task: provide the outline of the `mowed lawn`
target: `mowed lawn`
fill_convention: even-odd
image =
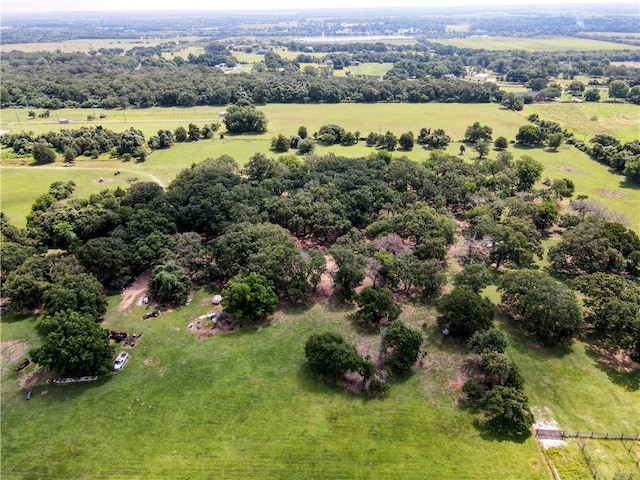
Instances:
[[[582,38],[570,37],[531,37],[526,38],[491,36],[470,36],[462,38],[440,38],[433,40],[441,44],[464,48],[495,50],[501,51],[506,50],[543,51],[566,51],[570,50],[581,51],[610,50],[636,50],[640,47],[605,41]]]
[[[477,426],[474,414],[457,406],[459,367],[463,358],[459,345],[443,345],[439,334],[431,333],[426,365],[411,377],[394,385],[385,400],[369,400],[312,378],[304,363],[303,344],[310,334],[330,330],[343,332],[363,349],[377,348],[377,335],[359,333],[348,318],[349,311],[317,305],[308,310],[279,315],[271,326],[198,340],[186,325],[208,310],[207,296],[200,290],[190,305],[148,321],[142,321],[143,306],[121,314],[114,309],[120,297],[113,297],[105,327],[144,334],[123,371],[92,384],[59,387],[51,385],[34,387],[32,400],[25,401],[13,364],[3,364],[2,387],[2,479],[135,478],[216,479],[250,478],[447,479],[545,479],[549,477],[533,437],[515,440],[497,437]],[[18,320],[10,315],[3,317],[2,342],[25,340],[33,342],[33,316]],[[433,320],[433,312],[423,307],[408,307],[405,320],[414,325]]]
[[[262,135],[227,135],[197,142],[176,144],[172,148],[154,152],[145,163],[123,162],[106,157],[97,161],[80,157],[73,169],[63,169],[60,162],[48,167],[20,167],[20,160],[4,159],[0,165],[18,167],[13,169],[0,168],[0,179],[2,207],[16,224],[21,225],[35,198],[45,192],[50,181],[76,179],[79,196],[124,183],[126,177],[138,177],[140,181],[156,178],[166,187],[181,170],[206,159],[229,154],[242,166],[257,152],[278,156],[269,150],[271,139],[279,133],[289,136],[296,134],[299,126],[304,125],[311,134],[325,124],[334,123],[365,136],[372,131],[384,134],[388,129],[398,135],[411,130],[417,136],[421,127],[442,128],[454,139],[447,152],[458,155],[461,140],[467,127],[475,121],[493,127],[493,137],[503,136],[512,141],[520,126],[527,123],[526,118],[530,113],[538,113],[541,118],[558,121],[564,126],[589,135],[597,134],[601,126],[605,132],[611,132],[612,124],[628,141],[640,138],[637,126],[638,107],[624,104],[553,104],[528,105],[523,112],[512,112],[493,104],[404,104],[268,105],[259,107],[269,119],[268,132]],[[576,194],[587,195],[626,217],[631,227],[640,232],[640,189],[571,146],[563,144],[556,153],[543,149],[525,149],[509,146],[515,158],[528,154],[545,165],[544,178],[570,178],[576,183]],[[62,125],[50,120],[37,119],[16,124],[11,119],[27,118],[27,109],[4,109],[0,128],[16,132],[24,130],[38,133],[95,124],[117,131],[132,127],[142,130],[147,138],[161,129],[173,129],[193,123],[200,126],[214,121],[219,122],[223,107],[195,107],[191,108],[159,108],[106,112],[108,116],[90,123],[86,121],[88,110],[68,109],[56,111],[57,117],[73,119],[72,125]],[[366,156],[376,150],[361,143],[355,146],[318,146],[315,153],[322,155],[330,153],[346,156]],[[395,156],[405,155],[416,162],[429,158],[430,152],[417,145],[410,152],[396,151]],[[468,147],[464,158],[471,162],[478,155]],[[122,172],[121,177],[112,177],[116,169]],[[104,176],[105,184],[97,183]],[[597,121],[589,119],[597,114]]]

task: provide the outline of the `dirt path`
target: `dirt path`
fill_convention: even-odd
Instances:
[[[122,299],[117,308],[121,312],[127,310],[134,305],[138,298],[147,292],[150,275],[150,271],[146,271],[137,278],[133,284],[122,292]]]

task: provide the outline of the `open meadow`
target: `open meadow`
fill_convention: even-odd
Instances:
[[[187,326],[210,308],[207,292],[197,291],[192,304],[149,321],[139,320],[146,307],[135,306],[121,313],[116,307],[120,297],[113,297],[104,327],[144,334],[123,371],[92,384],[64,386],[43,385],[34,388],[32,400],[24,401],[24,378],[34,367],[16,375],[12,359],[3,361],[2,390],[2,440],[3,478],[161,478],[335,478],[541,479],[549,477],[533,437],[515,441],[496,436],[474,425],[474,414],[456,405],[462,350],[457,344],[441,345],[441,337],[432,330],[425,366],[407,379],[395,385],[385,400],[370,400],[315,380],[305,366],[302,344],[310,334],[327,330],[342,331],[365,351],[375,349],[378,336],[360,332],[348,318],[349,311],[316,304],[312,309],[277,314],[273,325],[199,340]],[[25,349],[25,330],[33,330],[34,317],[17,318],[9,315],[3,318],[2,341],[5,348]],[[433,323],[432,310],[408,306],[404,318],[409,324]]]
[[[279,134],[294,135],[300,125],[305,125],[311,134],[325,124],[333,123],[366,136],[370,131],[385,133],[388,129],[398,135],[411,130],[416,136],[422,127],[443,128],[454,140],[447,152],[457,155],[466,128],[475,121],[491,126],[494,138],[501,135],[512,141],[520,126],[527,123],[526,118],[530,113],[538,113],[542,119],[553,120],[574,131],[580,140],[613,128],[628,141],[640,138],[637,123],[639,107],[620,103],[592,104],[551,103],[530,105],[521,112],[513,112],[494,104],[346,104],[294,105],[272,104],[260,107],[269,121],[267,134],[260,135],[226,135],[220,138],[175,144],[171,149],[155,151],[144,163],[126,162],[106,157],[96,160],[80,157],[72,169],[62,169],[61,162],[45,167],[21,166],[21,159],[3,158],[0,162],[2,208],[16,224],[21,225],[34,199],[45,191],[51,181],[76,178],[80,194],[90,193],[124,182],[126,177],[138,177],[140,181],[156,179],[166,187],[180,170],[207,159],[229,154],[242,166],[256,152],[276,156],[270,149],[271,138]],[[37,133],[99,124],[117,132],[133,127],[141,130],[147,138],[161,129],[173,129],[193,123],[200,125],[221,121],[222,107],[194,107],[190,108],[156,108],[137,110],[102,110],[66,109],[55,111],[54,118],[28,120],[27,109],[4,109],[0,121],[0,129],[12,132],[29,131]],[[576,194],[583,194],[602,203],[609,209],[625,216],[631,227],[640,232],[640,188],[627,182],[570,145],[562,145],[557,152],[540,149],[508,148],[516,158],[526,154],[542,162],[545,166],[543,177],[572,179],[576,185]],[[360,143],[355,146],[317,146],[316,153],[320,155],[330,153],[346,156],[366,156],[375,150]],[[417,145],[410,152],[396,151],[394,155],[405,155],[414,161],[424,161],[431,153]],[[106,118],[87,122],[87,114],[106,114]],[[464,155],[471,162],[477,154],[470,147]],[[59,125],[57,118],[71,119],[71,125]],[[120,177],[112,176],[116,169],[123,173]]]
[[[14,369],[26,350],[40,342],[34,331],[35,316],[17,317],[10,313],[2,318],[2,441],[3,479],[61,478],[338,478],[547,479],[550,475],[533,437],[515,440],[497,436],[481,427],[472,412],[458,405],[465,352],[460,342],[442,337],[435,327],[435,310],[423,306],[405,305],[402,320],[426,332],[426,358],[412,376],[395,384],[385,400],[371,400],[313,379],[304,362],[303,343],[310,334],[329,330],[343,333],[365,353],[376,352],[378,336],[354,325],[350,310],[319,303],[308,309],[287,309],[276,314],[271,325],[200,339],[188,325],[213,308],[208,304],[212,291],[207,288],[195,292],[192,303],[148,321],[140,320],[149,307],[135,305],[120,311],[121,296],[112,296],[104,327],[143,334],[124,370],[92,384],[57,386],[49,384],[34,387],[31,401],[23,400],[34,366],[18,374]],[[550,411],[563,428],[614,431],[636,431],[640,384],[639,374],[622,374],[608,368],[599,357],[590,355],[579,341],[567,350],[547,350],[536,346],[500,321],[511,342],[508,353],[521,367],[532,406]]]
[[[570,37],[511,37],[489,36],[469,36],[462,38],[442,38],[434,39],[436,42],[461,48],[483,49],[495,51],[518,50],[531,51],[547,51],[551,52],[572,50],[579,51],[614,50],[623,50],[625,49],[636,50],[640,47],[618,43],[584,38]]]

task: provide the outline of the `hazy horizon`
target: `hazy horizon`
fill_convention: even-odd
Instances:
[[[156,0],[114,0],[94,3],[83,0],[2,0],[0,4],[2,13],[84,12],[101,11],[211,11],[256,10],[294,10],[317,9],[378,8],[394,8],[411,7],[416,8],[477,7],[551,5],[557,6],[566,5],[601,5],[605,7],[613,5],[638,5],[637,0],[618,0],[611,2],[599,0],[490,0],[483,5],[471,0],[448,0],[444,6],[441,1],[423,0],[399,0],[391,3],[387,0],[325,0],[320,4],[305,4],[295,0],[272,0],[268,4],[254,0],[235,0],[232,5],[212,4],[211,0],[184,0],[178,4],[174,1]]]

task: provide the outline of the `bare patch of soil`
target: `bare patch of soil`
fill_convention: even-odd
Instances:
[[[146,271],[137,278],[134,283],[122,292],[122,299],[117,308],[119,312],[125,311],[135,304],[138,299],[147,293],[151,271]]]
[[[242,322],[231,315],[221,312],[222,314],[213,326],[211,319],[207,318],[202,319],[198,318],[191,321],[187,326],[188,330],[192,332],[199,339],[205,339],[215,335],[231,333],[238,331],[243,327]],[[248,323],[243,326],[257,327],[259,330],[270,325],[274,322],[276,316],[265,319],[260,322],[252,323]]]
[[[640,370],[640,363],[634,361],[631,358],[628,351],[623,350],[619,350],[615,352],[612,352],[592,346],[591,348],[599,355],[603,363],[614,370],[628,372]]]
[[[621,199],[625,198],[625,196],[622,192],[610,190],[605,190],[601,189],[597,191],[603,196],[607,198],[612,198]]]
[[[0,357],[2,369],[3,372],[11,368],[18,361],[25,358],[27,352],[28,346],[26,343],[15,341],[7,341],[0,343]]]
[[[337,382],[337,385],[351,392],[359,394],[363,392],[365,387],[364,383],[363,378],[360,374],[353,372],[348,372],[345,377]]]
[[[330,254],[325,255],[326,268],[325,272],[321,276],[320,281],[316,288],[315,296],[323,298],[327,298],[333,295],[334,289],[334,285],[333,274],[338,271],[337,265],[334,259]]]
[[[20,388],[30,388],[48,383],[55,379],[60,378],[55,373],[41,368],[36,370],[23,376],[18,379],[18,384]]]

